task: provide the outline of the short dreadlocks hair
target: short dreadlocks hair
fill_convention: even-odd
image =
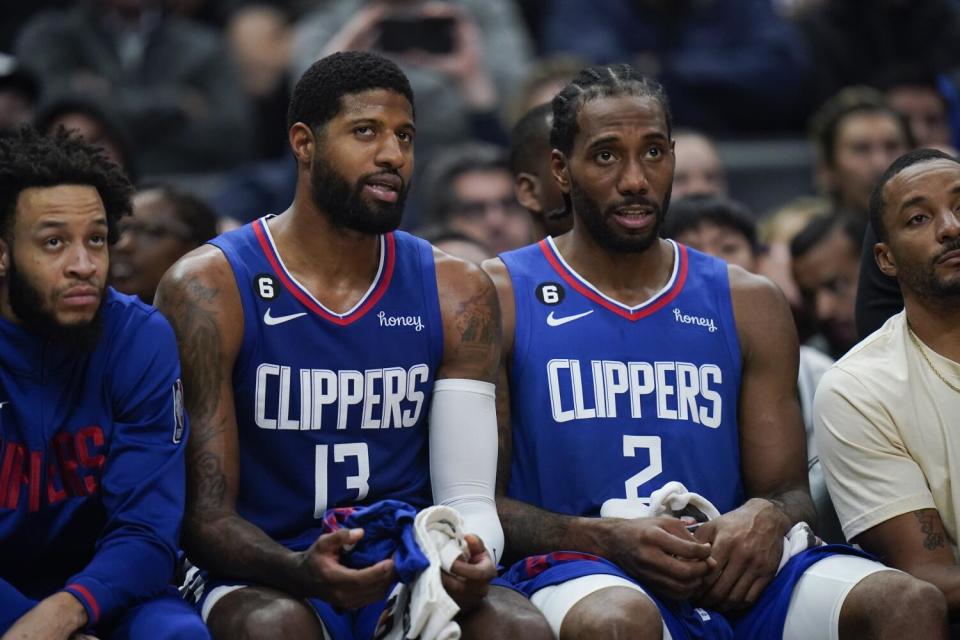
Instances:
[[[288,129],[300,121],[315,130],[320,129],[341,110],[343,96],[374,89],[383,89],[395,92],[405,97],[413,108],[414,98],[412,89],[407,78],[397,65],[385,57],[370,52],[351,51],[334,53],[313,63],[304,73],[295,85],[288,109],[287,120]]]
[[[12,229],[16,206],[21,192],[27,188],[67,185],[93,186],[98,192],[106,211],[108,226],[108,241],[113,244],[118,238],[117,223],[120,217],[131,212],[132,185],[121,169],[107,158],[99,148],[83,140],[80,136],[61,127],[47,137],[31,127],[25,127],[0,138],[0,230],[7,239]]]
[[[654,80],[642,75],[629,64],[622,63],[605,66],[595,66],[584,69],[554,97],[552,102],[553,122],[550,138],[551,146],[568,156],[572,150],[578,130],[577,119],[580,111],[586,102],[601,97],[635,96],[651,98],[658,102],[663,110],[666,121],[668,138],[672,132],[672,117],[667,97],[661,85]]]
[[[910,151],[896,159],[886,170],[879,179],[872,191],[870,199],[869,215],[870,223],[878,239],[882,242],[889,242],[889,232],[884,221],[884,212],[887,204],[883,194],[884,188],[889,181],[903,170],[916,164],[942,159],[959,164],[958,158],[936,149],[923,148]]]

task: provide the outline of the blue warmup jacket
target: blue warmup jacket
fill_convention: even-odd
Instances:
[[[136,299],[108,289],[103,311],[103,335],[94,351],[84,351],[43,340],[22,327],[0,319],[0,579],[29,598],[40,599],[62,589],[76,596],[87,610],[90,626],[164,590],[173,574],[185,493],[184,448],[187,434],[176,342],[171,327],[158,311]]]

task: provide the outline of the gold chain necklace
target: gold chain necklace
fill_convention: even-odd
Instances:
[[[933,364],[926,354],[919,340],[908,323],[908,333],[912,341],[929,367],[941,381],[954,391],[960,394],[960,387],[957,386],[949,381]]]

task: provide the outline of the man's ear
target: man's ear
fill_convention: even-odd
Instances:
[[[550,167],[551,173],[554,179],[563,193],[570,194],[570,183],[568,162],[566,156],[560,150],[555,149],[551,151],[551,160]]]
[[[0,236],[0,278],[6,277],[9,269],[9,263],[12,258],[7,241]]]
[[[519,203],[526,209],[537,214],[542,214],[543,210],[539,201],[540,191],[541,191],[539,178],[529,173],[521,172],[516,176],[514,185],[516,197]]]
[[[874,245],[874,258],[880,270],[886,275],[892,277],[896,277],[898,272],[897,266],[892,252],[888,244],[883,242],[879,242]]]
[[[291,148],[299,164],[308,164],[313,160],[316,144],[316,138],[312,128],[301,122],[297,122],[292,126],[288,132],[288,140]]]

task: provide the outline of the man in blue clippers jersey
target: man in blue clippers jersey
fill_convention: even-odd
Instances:
[[[598,637],[663,638],[774,638],[945,637],[944,603],[929,586],[843,547],[818,547],[795,554],[778,573],[786,535],[796,522],[815,520],[806,480],[804,436],[796,397],[798,347],[789,309],[780,293],[769,281],[657,236],[669,203],[674,164],[669,107],[661,87],[624,64],[584,70],[553,99],[552,171],[576,220],[572,232],[514,252],[486,264],[500,294],[505,339],[499,398],[501,441],[498,506],[510,552],[527,558],[512,567],[506,578],[531,597],[560,638]],[[641,503],[671,480],[709,499],[723,514],[691,531],[676,517],[596,517]]]
[[[108,270],[108,240],[116,240],[118,218],[130,212],[131,186],[120,170],[94,147],[62,131],[48,138],[30,128],[0,138],[0,633],[3,639],[61,640],[96,637],[102,639],[201,639],[210,637],[201,620],[172,586],[185,490],[183,449],[187,430],[174,334],[166,320],[153,308],[104,286]]]
[[[493,383],[499,357],[499,321],[495,288],[480,268],[442,254],[421,240],[397,230],[413,168],[414,102],[406,77],[391,61],[373,54],[349,51],[318,60],[296,84],[288,113],[289,141],[300,171],[294,204],[280,215],[261,218],[185,256],[162,281],[156,302],[171,321],[179,339],[193,433],[188,446],[188,496],[183,544],[191,561],[203,569],[185,586],[216,638],[369,638],[397,576],[391,558],[359,570],[341,565],[338,552],[360,539],[360,528],[321,535],[325,510],[395,498],[421,509],[434,503],[451,505],[463,515],[472,558],[456,562],[442,584],[462,609],[457,621],[474,637],[550,636],[544,620],[522,596],[504,587],[489,587],[504,540],[493,500],[497,448]]]

